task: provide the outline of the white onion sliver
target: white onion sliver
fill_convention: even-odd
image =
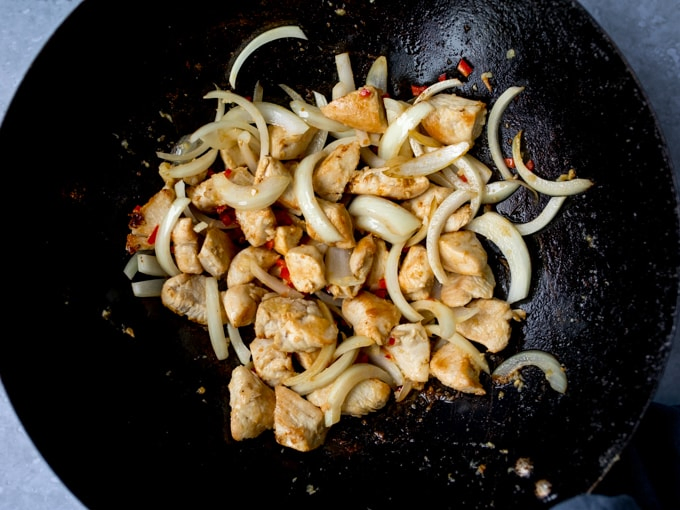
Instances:
[[[441,326],[437,325],[426,325],[426,331],[431,335],[435,335],[440,337],[462,350],[476,363],[478,367],[486,373],[490,373],[490,369],[483,353],[478,350],[471,341],[455,331],[453,335],[447,337],[442,334]]]
[[[531,280],[531,259],[523,237],[512,222],[498,213],[492,211],[488,211],[469,222],[465,228],[484,236],[498,247],[508,263],[510,274],[510,280],[507,298],[508,303],[514,303],[527,297],[529,293]]]
[[[540,214],[530,221],[522,224],[515,224],[516,227],[520,234],[524,236],[537,232],[549,224],[556,216],[567,197],[565,196],[552,196],[543,209]]]
[[[356,363],[341,374],[333,383],[328,395],[328,401],[329,407],[325,412],[325,425],[329,427],[337,423],[340,419],[342,405],[348,393],[360,382],[367,379],[376,378],[381,380],[392,387],[395,384],[391,377],[386,371],[379,367],[368,363]]]
[[[138,260],[139,254],[135,253],[129,258],[124,267],[123,271],[126,276],[131,280],[134,278],[138,271]]]
[[[335,59],[336,67],[339,81],[342,85],[346,93],[353,91],[356,89],[353,71],[352,69],[350,56],[348,52],[344,52],[342,53],[336,54]]]
[[[365,81],[366,85],[371,85],[384,92],[387,91],[388,81],[388,71],[387,60],[385,56],[379,56],[374,61],[368,71]]]
[[[222,317],[221,302],[219,292],[217,278],[210,276],[205,278],[205,288],[206,310],[208,331],[212,347],[218,360],[223,360],[227,358],[229,353],[229,339],[225,336],[224,327],[224,323]]]
[[[238,210],[257,210],[262,209],[271,205],[277,200],[290,184],[291,178],[285,175],[272,175],[267,177],[263,180],[256,184],[248,185],[240,185],[233,182],[228,178],[224,172],[213,175],[212,180],[214,184],[214,193],[216,202],[221,205],[227,205]]]
[[[437,322],[441,329],[441,336],[448,338],[455,333],[456,323],[456,314],[453,309],[441,301],[433,299],[424,299],[411,302],[411,306],[418,311],[429,311],[436,317]]]
[[[520,369],[526,366],[531,365],[535,366],[542,370],[551,387],[556,391],[560,393],[565,393],[567,388],[567,378],[564,368],[552,354],[544,351],[533,349],[529,349],[513,355],[508,358],[495,368],[491,375],[493,380],[502,383],[508,382]]]
[[[426,116],[434,110],[434,106],[427,102],[422,102],[407,109],[402,113],[390,124],[380,140],[378,147],[378,156],[384,160],[388,161],[398,155],[402,145],[407,138],[409,131],[413,130]]]
[[[452,164],[459,158],[469,150],[470,146],[468,142],[460,142],[460,143],[449,145],[427,152],[425,152],[421,155],[407,160],[393,167],[390,167],[385,173],[388,175],[398,177],[412,177],[432,174]]]
[[[290,287],[284,282],[268,272],[256,263],[253,261],[250,266],[250,270],[254,277],[259,280],[262,284],[281,295],[281,296],[295,298],[301,298],[305,296],[298,291]]]
[[[392,357],[389,357],[384,349],[377,344],[373,344],[364,349],[364,352],[367,356],[370,362],[386,371],[392,378],[396,387],[403,386],[406,381],[400,368],[394,361]]]
[[[153,255],[149,254],[137,253],[138,269],[139,272],[150,276],[167,276],[167,274],[158,262],[157,257]]]
[[[136,297],[160,297],[163,285],[166,280],[165,278],[153,278],[155,279],[144,280],[131,283],[133,295]]]
[[[250,350],[245,344],[238,328],[234,326],[229,322],[227,322],[227,332],[232,346],[238,358],[242,365],[246,365],[250,362],[251,356]]]
[[[168,177],[180,179],[197,175],[207,170],[214,162],[218,154],[218,150],[214,149],[210,149],[204,154],[194,160],[171,167],[165,172]]]
[[[382,236],[387,234],[391,239],[384,238],[390,242],[404,242],[419,229],[422,223],[418,217],[400,205],[388,199],[372,195],[358,195],[353,199],[348,208],[350,215],[355,217],[355,221],[367,230]],[[373,231],[377,229],[379,232]]]
[[[360,335],[354,335],[347,338],[339,344],[337,346],[333,355],[334,359],[339,357],[349,351],[366,347],[368,347],[375,344],[375,341],[371,338],[366,336]]]
[[[352,131],[347,126],[335,120],[326,117],[318,106],[312,105],[304,101],[294,100],[289,103],[292,112],[295,114],[307,124],[318,129],[331,132],[347,132]]]
[[[500,172],[504,179],[512,179],[513,175],[505,163],[503,154],[499,139],[500,122],[503,114],[514,97],[524,90],[524,87],[514,86],[506,89],[496,101],[490,111],[487,124],[487,135],[489,147],[494,163]]]
[[[400,257],[404,246],[404,242],[400,242],[392,245],[388,253],[387,259],[385,263],[385,278],[386,288],[391,300],[399,310],[403,316],[411,322],[420,322],[424,317],[414,309],[405,298],[398,281],[398,274]]]
[[[472,192],[465,190],[456,190],[445,198],[433,214],[428,226],[426,245],[428,260],[435,276],[440,283],[447,283],[448,277],[442,265],[439,250],[439,240],[444,227],[449,217],[459,208],[475,196]]]
[[[540,177],[527,168],[523,161],[521,153],[521,140],[522,130],[513,138],[512,151],[513,157],[517,171],[527,184],[538,192],[552,196],[567,196],[581,193],[585,191],[593,185],[592,181],[588,179],[578,178],[562,181],[552,181]]]
[[[229,83],[233,89],[236,85],[236,80],[241,67],[246,60],[252,53],[265,44],[281,38],[297,38],[307,40],[307,37],[299,26],[291,25],[281,26],[269,30],[259,35],[249,42],[238,55],[230,71],[229,78]]]
[[[336,343],[332,343],[326,345],[321,348],[313,362],[307,369],[300,373],[285,380],[284,384],[289,387],[303,384],[303,383],[307,384],[311,382],[312,378],[318,374],[326,368],[334,358],[334,354],[336,349]]]
[[[429,86],[419,94],[414,101],[414,104],[421,102],[446,89],[460,86],[462,83],[460,80],[454,78],[448,79],[437,82]]]
[[[309,129],[309,125],[291,110],[287,109],[280,105],[269,102],[255,102],[253,103],[262,114],[265,120],[269,124],[276,125],[285,129],[291,135],[300,135],[304,133]]]
[[[495,204],[504,200],[514,193],[521,185],[519,181],[514,179],[510,179],[506,180],[496,181],[486,184],[485,187],[482,199],[482,204]]]
[[[302,395],[306,395],[317,389],[325,387],[332,383],[349,367],[354,363],[358,354],[358,349],[353,349],[343,354],[327,367],[318,374],[312,377],[308,381],[295,385],[291,386],[291,389]]]
[[[169,276],[174,276],[180,273],[180,272],[173,259],[171,251],[171,233],[178,219],[184,210],[190,204],[190,199],[186,197],[182,198],[176,198],[159,226],[154,247],[158,263]]]

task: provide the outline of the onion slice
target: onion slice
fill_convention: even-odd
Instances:
[[[355,218],[355,226],[375,234],[391,243],[405,242],[419,229],[422,223],[415,215],[400,205],[388,199],[372,195],[358,195],[353,199],[348,208],[348,212]]]
[[[155,247],[155,251],[158,262],[167,275],[172,276],[178,275],[180,272],[173,259],[171,252],[171,234],[174,227],[181,214],[191,201],[186,197],[181,198],[176,198],[171,205],[170,208],[159,226],[156,238]]]
[[[403,316],[411,322],[419,322],[423,320],[423,316],[414,309],[407,301],[402,292],[398,279],[398,273],[400,257],[405,243],[402,241],[392,245],[388,253],[387,259],[385,263],[385,281],[387,291],[392,301],[397,307]]]
[[[434,110],[434,106],[427,102],[422,102],[408,108],[402,113],[390,124],[380,140],[378,147],[378,156],[384,160],[389,161],[398,155],[402,145],[408,137],[410,131],[414,129],[426,116]]]
[[[487,124],[487,135],[490,152],[494,163],[500,172],[504,179],[513,179],[513,174],[505,163],[503,154],[499,140],[499,134],[500,122],[503,114],[514,97],[524,90],[524,87],[517,86],[513,86],[506,89],[496,101],[490,111]]]
[[[462,82],[455,78],[451,78],[453,79],[448,79],[437,82],[429,86],[419,94],[414,101],[414,105],[415,104],[428,99],[434,95],[446,89],[461,86]]]
[[[521,150],[521,139],[522,131],[519,131],[513,140],[512,147],[512,151],[513,157],[517,171],[527,184],[537,191],[544,194],[552,196],[565,196],[578,194],[584,192],[593,185],[593,181],[588,179],[578,178],[562,181],[552,181],[540,177],[527,168],[523,161]]]
[[[249,349],[245,344],[238,328],[234,326],[229,322],[227,322],[227,333],[228,333],[230,342],[241,364],[246,365],[251,362],[251,353]]]
[[[459,158],[469,150],[470,146],[468,142],[460,142],[460,143],[449,145],[427,152],[425,152],[421,155],[407,160],[384,171],[387,175],[395,177],[409,177],[429,175],[438,171],[452,164]]]
[[[277,39],[286,38],[297,38],[307,40],[307,37],[298,25],[281,26],[268,30],[252,39],[243,49],[238,55],[230,71],[229,80],[232,89],[236,87],[236,81],[239,71],[243,64],[251,54],[262,46]]]
[[[560,393],[565,394],[567,387],[567,379],[565,369],[553,355],[547,352],[535,349],[529,349],[513,355],[508,358],[495,368],[491,375],[494,381],[501,384],[508,382],[512,378],[516,376],[518,371],[524,367],[530,365],[535,366],[542,370],[552,389]]]
[[[332,383],[349,367],[354,363],[358,355],[359,349],[354,349],[344,353],[331,364],[319,373],[313,376],[308,380],[298,384],[291,386],[291,389],[302,395],[306,395],[317,389],[325,387]]]
[[[218,149],[211,149],[199,157],[191,161],[172,166],[164,173],[167,177],[179,179],[185,178],[197,175],[208,170],[215,160],[218,154]]]
[[[262,209],[271,205],[279,198],[289,185],[291,180],[290,176],[284,175],[272,175],[266,178],[257,184],[247,185],[240,185],[231,181],[224,172],[213,175],[215,199],[221,205],[227,205],[238,210],[257,210]]]
[[[155,278],[131,283],[132,290],[134,297],[158,297],[161,295],[162,287],[166,280],[165,278]]]
[[[336,343],[331,343],[322,347],[311,365],[304,371],[289,378],[284,381],[284,384],[289,387],[302,384],[303,383],[310,383],[313,377],[315,376],[325,369],[333,360],[336,347]]]
[[[498,213],[492,211],[488,211],[469,222],[465,228],[485,237],[496,245],[500,250],[508,263],[510,272],[510,282],[506,302],[512,303],[526,298],[529,294],[531,279],[531,261],[528,249],[522,236],[512,222]]]
[[[212,347],[218,360],[225,360],[228,356],[229,340],[225,335],[221,307],[217,278],[210,276],[205,279],[206,310],[208,331]]]
[[[515,224],[516,227],[520,234],[524,236],[532,234],[547,226],[555,217],[561,208],[567,197],[565,196],[552,196],[543,209],[540,214],[530,221],[522,224]]]

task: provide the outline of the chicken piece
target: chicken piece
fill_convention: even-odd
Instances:
[[[363,283],[370,273],[378,247],[376,239],[372,234],[368,234],[358,241],[350,256],[349,265],[351,271],[355,278]]]
[[[375,251],[371,268],[368,275],[367,275],[365,284],[370,291],[379,291],[384,292],[386,288],[385,285],[385,268],[389,253],[386,243],[383,239],[375,237]]]
[[[341,248],[353,248],[356,243],[354,237],[352,217],[342,203],[335,203],[319,198],[317,200],[323,212],[338,231],[343,239],[331,245]],[[307,224],[307,232],[310,237],[318,241],[323,241],[314,230],[310,224]]]
[[[154,248],[153,243],[149,243],[149,238],[160,224],[170,208],[175,198],[175,192],[171,189],[163,188],[152,196],[148,202],[130,214],[129,227],[131,231],[127,236],[126,243],[126,250],[131,254],[141,250],[150,250]]]
[[[401,263],[398,275],[398,281],[403,294],[410,301],[425,299],[431,296],[432,289],[435,281],[434,273],[431,268],[428,259],[427,251],[425,247],[421,245],[414,245],[409,248]]]
[[[276,347],[274,340],[260,337],[256,337],[250,344],[249,348],[251,352],[253,367],[261,380],[271,387],[281,384],[288,379],[296,374],[290,354],[282,351]]]
[[[271,156],[266,156],[259,161],[255,174],[254,183],[257,184],[272,176],[282,176],[293,177],[293,171],[296,167],[298,161],[292,161],[287,164]],[[296,211],[300,209],[295,196],[291,179],[291,183],[277,200],[277,203],[287,208]]]
[[[232,128],[228,129],[220,129],[217,133],[220,145],[220,156],[224,164],[225,168],[234,168],[247,166],[247,162],[238,143],[239,136],[245,131],[239,128]]]
[[[270,153],[273,158],[280,160],[290,160],[298,158],[302,156],[314,136],[319,130],[310,126],[303,134],[291,134],[283,127],[276,125],[269,125],[268,128],[270,139]]]
[[[384,133],[388,126],[382,91],[368,84],[360,88],[334,100],[321,107],[322,113],[327,117],[353,128],[371,133]]]
[[[451,272],[466,275],[482,275],[487,265],[487,254],[479,239],[475,233],[468,230],[462,230],[444,234],[440,236],[439,243],[440,256],[444,269]]]
[[[227,286],[230,287],[240,284],[252,282],[254,278],[251,268],[251,264],[257,264],[265,270],[269,270],[281,256],[273,251],[265,248],[249,246],[237,253],[233,258],[227,272]]]
[[[230,381],[228,385],[229,392],[230,418],[230,424],[231,434],[234,440],[238,441],[258,437],[263,431],[274,429],[274,411],[276,402],[274,390],[268,386],[255,374],[248,368],[242,365],[235,368],[232,372]]]
[[[369,378],[361,381],[354,386],[346,396],[341,408],[341,414],[360,417],[383,408],[388,403],[391,393],[391,389],[388,384],[376,378]],[[324,412],[329,407],[328,402],[328,394],[332,388],[332,384],[311,392],[305,397]]]
[[[462,349],[453,343],[447,342],[434,353],[430,361],[430,373],[446,386],[465,393],[469,393],[477,395],[484,395],[486,392],[479,379],[480,369],[473,359]]]
[[[431,353],[429,336],[421,323],[406,323],[395,326],[391,331],[388,342],[384,345],[384,349],[391,355],[405,377],[414,383],[416,387],[422,387],[429,378],[429,366]]]
[[[451,94],[436,94],[428,100],[436,109],[424,118],[421,124],[424,130],[431,136],[446,146],[462,142],[468,142],[471,146],[481,133],[486,121],[486,106],[483,102],[464,98]]]
[[[391,331],[399,322],[401,318],[401,313],[396,305],[367,291],[360,291],[355,298],[345,299],[342,304],[343,315],[354,329],[355,334],[367,336],[372,339],[379,345],[386,344]]]
[[[284,255],[292,248],[298,245],[304,233],[303,229],[296,225],[283,225],[281,226],[277,226],[275,230],[274,241],[274,245],[273,247],[276,252]]]
[[[325,275],[325,265],[323,255],[314,245],[308,244],[292,247],[285,255],[285,260],[289,273],[290,279],[293,285],[298,291],[309,294],[313,293],[325,287],[327,283]]]
[[[509,342],[511,331],[510,321],[514,316],[509,304],[505,301],[495,298],[490,299],[473,299],[465,308],[477,309],[477,313],[470,318],[455,325],[457,332],[469,339],[485,346],[489,352],[498,352],[504,349]]]
[[[247,241],[253,246],[257,247],[261,246],[274,239],[277,225],[276,218],[270,206],[265,208],[253,210],[235,210],[235,216]]]
[[[402,200],[411,199],[420,195],[428,189],[430,182],[427,176],[405,177],[393,177],[384,172],[388,168],[371,168],[367,167],[353,172],[347,186],[347,192],[353,194],[359,194],[374,195],[397,200]]]
[[[322,445],[327,434],[328,429],[325,425],[324,415],[319,408],[297,393],[284,386],[279,385],[275,387],[276,404],[274,414],[274,431],[275,439],[278,444],[304,452],[310,451]]]
[[[360,147],[359,142],[355,141],[351,143],[340,145],[331,152],[316,168],[313,175],[313,186],[316,193],[322,198],[331,202],[337,202],[342,196],[353,172],[356,168],[359,162],[360,156]]]
[[[473,211],[470,204],[464,204],[450,215],[445,224],[443,230],[444,233],[454,232],[460,230],[472,220],[473,216]]]
[[[171,233],[171,239],[173,244],[174,254],[176,264],[180,271],[184,273],[197,274],[203,273],[204,269],[198,257],[199,249],[199,236],[194,229],[192,219],[187,217],[183,217],[178,219],[176,224]]]
[[[207,277],[203,275],[194,275],[183,273],[177,275],[169,278],[164,282],[161,292],[161,300],[164,306],[171,310],[178,315],[185,316],[190,320],[199,324],[207,325],[206,296],[206,288],[205,284]],[[227,318],[224,310],[222,310],[222,319],[225,323]]]
[[[492,298],[496,282],[494,275],[491,269],[487,264],[481,275],[468,275],[450,274],[448,282],[442,285],[440,293],[440,300],[452,308],[464,306],[470,302],[473,298],[482,298],[487,299]]]
[[[403,201],[400,205],[412,213],[421,220],[423,220],[431,215],[433,208],[432,204],[434,201],[434,209],[441,204],[447,196],[451,194],[454,190],[451,188],[440,186],[430,183],[425,191],[417,196]]]
[[[223,231],[217,228],[208,227],[202,247],[198,254],[198,258],[201,264],[206,271],[216,278],[220,278],[227,273],[229,267],[237,251],[235,246],[227,234]]]
[[[236,328],[253,324],[255,319],[257,308],[262,299],[268,292],[268,290],[253,283],[246,283],[229,287],[222,295],[222,302],[229,322]]]
[[[330,313],[324,305],[316,301],[299,298],[290,298],[276,295],[261,302],[256,313],[255,326],[255,332],[257,336],[274,340],[276,347],[285,352],[298,352],[303,351],[310,352],[337,341],[338,329]]]

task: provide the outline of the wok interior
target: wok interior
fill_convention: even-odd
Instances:
[[[272,491],[303,505],[348,499],[346,486],[362,487],[364,503],[376,508],[398,500],[405,484],[473,506],[498,499],[528,506],[548,504],[590,488],[606,471],[630,437],[653,392],[668,353],[675,310],[678,265],[676,201],[667,154],[637,84],[604,35],[580,9],[567,2],[543,5],[473,1],[346,1],[343,16],[327,3],[311,10],[304,2],[250,2],[237,17],[228,8],[201,1],[180,12],[166,7],[138,13],[132,2],[85,2],[55,35],[22,84],[3,125],[2,146],[18,156],[34,152],[36,138],[25,133],[27,119],[49,119],[51,128],[39,137],[41,155],[23,166],[36,177],[38,207],[28,210],[28,223],[37,230],[25,259],[34,269],[11,312],[31,328],[28,336],[3,341],[3,382],[31,437],[63,480],[85,504],[97,508],[138,500],[153,502],[224,502],[226,490],[259,491],[264,479]],[[335,80],[334,54],[349,50],[356,77],[362,79],[375,56],[388,55],[392,97],[410,98],[410,84],[431,84],[444,72],[455,75],[455,65],[463,55],[476,69],[459,93],[491,103],[509,85],[527,86],[502,129],[504,139],[523,129],[537,167],[553,178],[572,167],[597,184],[583,196],[571,198],[552,227],[527,239],[534,263],[534,281],[525,324],[514,324],[510,350],[538,348],[553,352],[566,367],[570,385],[564,397],[552,391],[538,371],[526,370],[524,391],[489,384],[486,397],[459,395],[432,383],[425,391],[366,419],[345,419],[330,431],[325,446],[305,455],[276,446],[271,435],[236,444],[229,436],[227,383],[235,358],[224,364],[214,361],[206,332],[165,310],[158,301],[134,299],[123,271],[128,213],[161,186],[155,154],[211,118],[215,105],[200,98],[214,87],[226,88],[229,59],[246,38],[276,24],[299,24],[309,42],[281,40],[254,54],[240,73],[237,92],[248,96],[259,79],[269,100],[284,98],[277,84],[284,83],[306,95],[315,89],[328,95]],[[500,210],[517,221],[531,219],[544,204],[522,191]],[[534,483],[543,477],[553,484],[552,496],[543,502],[533,495]],[[536,471],[526,479],[512,472],[516,460],[531,457]],[[37,294],[57,318],[38,322],[32,306]],[[493,72],[494,91],[485,90],[478,78],[483,71]],[[474,154],[490,164],[483,135]],[[501,293],[507,282],[500,259],[496,265]]]

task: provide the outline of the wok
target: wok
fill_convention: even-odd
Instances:
[[[668,355],[676,314],[679,264],[677,198],[665,145],[640,87],[609,39],[575,2],[494,2],[478,0],[345,1],[343,14],[331,3],[251,1],[235,10],[226,3],[196,0],[190,6],[158,1],[141,12],[132,0],[85,0],[61,26],[32,66],[9,108],[0,135],[6,167],[30,177],[20,218],[29,249],[21,249],[23,270],[7,316],[19,332],[0,341],[0,370],[8,395],[31,438],[66,486],[89,508],[185,506],[210,509],[242,498],[256,502],[265,490],[279,501],[307,508],[328,502],[364,508],[385,508],[412,496],[453,507],[542,508],[595,487],[615,462],[645,412]],[[476,69],[460,93],[492,103],[508,85],[527,86],[502,126],[504,139],[523,129],[536,166],[553,178],[572,167],[597,183],[586,194],[571,198],[551,227],[527,238],[535,268],[525,323],[515,325],[508,353],[534,347],[554,353],[566,368],[570,384],[565,396],[552,391],[538,370],[526,369],[524,390],[489,384],[486,397],[462,395],[435,385],[366,419],[344,419],[332,429],[323,448],[304,454],[279,447],[269,435],[238,443],[229,438],[227,384],[234,361],[215,362],[206,332],[165,310],[157,300],[134,299],[123,271],[128,213],[160,187],[154,154],[210,118],[215,107],[200,98],[215,85],[226,88],[230,60],[247,38],[278,24],[299,24],[309,41],[281,40],[252,55],[239,76],[237,92],[248,95],[259,78],[269,98],[284,99],[276,84],[284,83],[299,91],[318,90],[328,95],[335,78],[334,54],[349,50],[356,76],[363,77],[376,55],[388,56],[391,96],[409,99],[411,84],[432,84],[443,72],[455,77],[455,64],[464,56]],[[499,210],[514,220],[530,220],[544,204],[521,192]],[[478,79],[482,71],[493,72],[494,91],[487,91]],[[530,459],[533,469],[526,477],[515,468],[518,459]],[[552,487],[545,497],[535,495],[536,483],[546,479]],[[500,259],[496,261],[500,293],[508,285]],[[475,155],[491,164],[482,138]]]

